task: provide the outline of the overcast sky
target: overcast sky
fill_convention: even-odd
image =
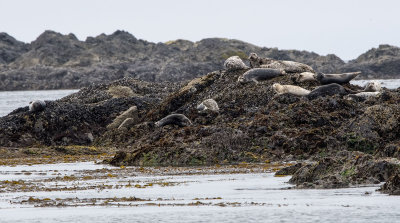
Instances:
[[[392,0],[333,0],[329,1],[319,0],[171,0],[69,0],[62,1],[53,0],[0,0],[0,32],[5,32],[24,42],[31,42],[45,30],[53,30],[64,34],[73,33],[81,40],[85,40],[87,36],[96,36],[102,33],[110,34],[118,29],[128,31],[136,37],[154,42],[163,42],[176,39],[185,39],[196,41],[210,37],[222,37],[242,40],[260,46],[312,51],[324,55],[333,53],[346,60],[353,59],[367,50],[380,44],[388,44],[400,46],[400,1]]]

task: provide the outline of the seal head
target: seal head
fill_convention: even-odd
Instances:
[[[46,103],[44,101],[40,100],[34,100],[29,103],[29,111],[32,112],[36,112],[43,111],[45,109],[46,105]]]

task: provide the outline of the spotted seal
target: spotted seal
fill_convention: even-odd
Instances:
[[[40,100],[34,100],[29,103],[29,110],[30,112],[34,112],[43,111],[45,109],[46,105],[46,103],[44,101]]]
[[[322,84],[324,85],[334,83],[340,84],[344,84],[348,83],[353,79],[360,74],[362,73],[360,72],[352,72],[348,73],[334,74],[329,74],[319,73],[316,75],[316,79]]]
[[[282,85],[278,83],[276,83],[272,85],[272,89],[278,94],[284,94],[286,93],[295,95],[300,96],[305,96],[309,94],[310,92],[309,90],[302,88],[298,86],[290,85]]]
[[[382,87],[380,82],[376,81],[371,81],[369,82],[365,85],[364,92],[378,92],[382,90]]]
[[[246,72],[241,76],[239,76],[238,81],[238,82],[245,83],[252,81],[253,81],[256,83],[263,80],[267,80],[286,74],[286,72],[285,71],[281,69],[261,68],[254,68]]]
[[[220,110],[219,109],[217,102],[213,99],[207,99],[202,102],[202,103],[197,106],[197,110],[200,112],[207,110],[216,111]]]
[[[225,60],[224,65],[225,69],[229,71],[233,71],[238,70],[248,69],[248,66],[246,66],[239,56],[232,56]]]
[[[171,114],[154,123],[156,127],[161,127],[167,125],[177,125],[180,127],[188,126],[192,124],[191,122],[185,115],[181,114]]]
[[[315,72],[311,66],[305,64],[292,61],[286,61],[276,60],[269,58],[265,58],[257,57],[259,56],[255,53],[251,53],[249,56],[250,66],[253,68],[259,68],[259,67],[263,68],[282,69],[287,73],[296,73],[309,72],[313,73]]]

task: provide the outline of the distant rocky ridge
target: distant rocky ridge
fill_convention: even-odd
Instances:
[[[223,61],[230,56],[237,55],[245,60],[250,52],[254,52],[261,56],[277,59],[298,61],[312,66],[315,70],[328,73],[360,70],[364,72],[359,78],[400,78],[400,47],[381,45],[376,49],[374,48],[361,55],[356,59],[346,63],[338,57],[332,54],[322,56],[312,52],[260,47],[242,41],[217,38],[210,38],[195,42],[184,40],[171,41],[164,43],[154,43],[136,39],[133,35],[124,31],[117,31],[110,35],[102,34],[96,37],[89,37],[84,41],[80,41],[72,34],[64,35],[51,31],[46,31],[34,41],[29,44],[21,42],[5,33],[0,33],[0,90],[55,89],[82,88],[91,84],[105,83],[126,77],[131,77],[153,82],[167,81],[174,82],[192,79],[222,68]]]

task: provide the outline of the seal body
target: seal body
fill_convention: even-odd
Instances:
[[[300,83],[310,81],[314,81],[316,80],[315,73],[309,72],[302,72],[302,73],[294,75],[295,79],[296,82]]]
[[[290,85],[282,85],[278,83],[276,83],[272,85],[273,90],[278,94],[284,94],[286,93],[295,95],[300,96],[305,96],[309,94],[310,92],[309,90],[302,88],[298,86]]]
[[[107,127],[107,129],[115,129],[119,127],[127,118],[132,118],[133,122],[136,122],[138,119],[138,110],[136,106],[132,106],[114,119],[112,123],[110,123]]]
[[[169,115],[154,123],[156,127],[161,127],[167,125],[177,125],[180,127],[188,126],[192,124],[191,122],[185,115],[181,114],[173,114]]]
[[[381,91],[382,87],[381,88],[381,83],[377,81],[372,81],[368,82],[365,86],[364,91],[367,92],[377,92]]]
[[[322,84],[324,85],[334,83],[340,84],[344,84],[348,83],[353,79],[360,74],[362,73],[360,72],[350,72],[352,73],[333,74],[329,74],[319,73],[316,75],[316,79]]]
[[[224,67],[229,71],[233,71],[237,70],[248,69],[248,66],[246,66],[239,56],[233,56],[226,59],[226,61],[224,63]]]
[[[311,100],[315,99],[319,97],[330,96],[338,94],[339,95],[343,95],[347,94],[347,92],[344,87],[338,84],[334,83],[330,84],[328,84],[326,85],[320,86],[310,92],[307,96],[307,98]]]
[[[256,53],[251,53],[249,56],[250,64],[252,68],[256,68],[260,67],[263,68],[282,69],[287,73],[295,73],[310,72],[314,73],[314,71],[312,67],[308,65],[292,61],[286,61],[276,60],[269,58],[264,58],[258,57]]]
[[[215,111],[215,112],[219,110],[219,108],[217,102],[213,99],[207,99],[202,102],[202,103],[197,106],[197,110],[200,112],[207,110]]]
[[[349,94],[345,96],[345,99],[357,101],[361,101],[376,97],[381,93],[379,92],[362,92],[354,94]]]
[[[45,109],[46,105],[46,103],[44,101],[40,100],[34,100],[29,103],[29,110],[30,112],[34,112],[43,111]]]
[[[238,81],[239,82],[243,83],[253,81],[257,83],[259,82],[257,81],[267,80],[286,74],[284,73],[286,72],[281,69],[261,68],[254,68],[246,72],[241,76],[239,76]]]

